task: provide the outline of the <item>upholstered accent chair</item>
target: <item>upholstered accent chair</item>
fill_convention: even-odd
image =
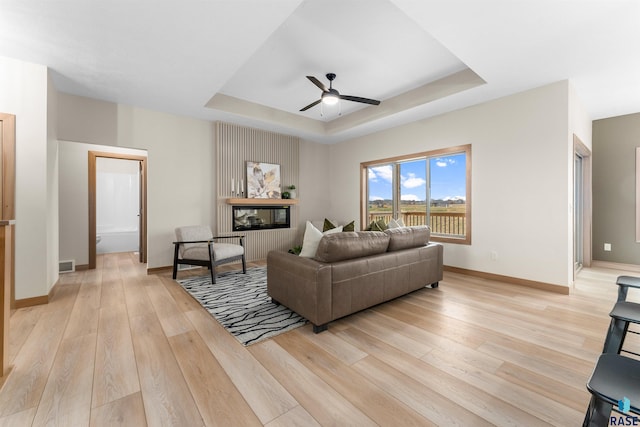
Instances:
[[[211,270],[212,283],[216,284],[216,274],[215,267],[221,264],[241,260],[242,264],[242,270],[246,275],[246,267],[244,241],[244,235],[222,236],[218,236],[214,237],[209,226],[194,225],[196,226],[185,226],[176,228],[175,231],[177,241],[173,242],[175,246],[173,268],[173,279],[175,280],[177,276],[178,264],[205,266]],[[220,243],[217,241],[229,241],[233,243]]]

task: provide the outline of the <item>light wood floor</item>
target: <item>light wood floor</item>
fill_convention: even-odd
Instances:
[[[211,426],[372,425],[393,426],[580,425],[589,397],[584,385],[601,350],[609,319],[607,315],[616,297],[615,278],[624,272],[601,269],[584,270],[570,296],[448,273],[438,289],[428,288],[330,324],[328,331],[314,336],[309,325],[246,348],[237,342],[166,274],[148,276],[130,253],[99,256],[98,269],[62,275],[50,304],[15,311],[11,318],[10,360],[14,367],[0,392],[0,425],[129,426]]]

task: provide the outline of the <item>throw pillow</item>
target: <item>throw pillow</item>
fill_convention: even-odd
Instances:
[[[324,220],[323,227],[323,232],[336,228],[336,225],[335,225],[329,220],[325,218]],[[355,220],[354,220],[349,223],[343,226],[342,231],[346,232],[351,231],[355,231]]]
[[[304,257],[311,258],[315,257],[319,243],[321,239],[324,234],[329,234],[338,232],[342,232],[342,227],[336,227],[325,232],[324,233],[319,230],[309,221],[307,221],[305,231],[303,238],[303,242],[302,249],[299,256]]]
[[[325,232],[329,230],[334,229],[336,226],[329,220],[325,218],[324,221],[323,226],[323,230],[321,231]]]
[[[376,221],[372,221],[367,228],[366,231],[383,231],[378,224],[378,222]]]
[[[386,223],[385,225],[384,219],[379,219],[378,221],[374,221],[367,227],[367,231],[383,231],[388,228],[387,227]]]
[[[405,227],[404,223],[403,223],[402,219],[391,219],[387,225],[387,229],[400,228]]]

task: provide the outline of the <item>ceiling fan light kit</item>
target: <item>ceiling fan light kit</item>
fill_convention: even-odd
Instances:
[[[338,103],[339,99],[338,95],[331,93],[327,92],[323,92],[321,96],[322,102],[326,105],[334,105]]]
[[[330,83],[328,90],[323,83],[313,76],[307,76],[308,79],[315,85],[322,90],[320,99],[304,107],[300,111],[302,112],[313,107],[318,104],[321,103],[325,105],[336,105],[341,99],[345,100],[373,105],[379,105],[380,101],[372,99],[352,96],[348,95],[341,95],[337,90],[332,88],[332,81],[336,78],[336,74],[332,73],[328,73],[326,76]]]

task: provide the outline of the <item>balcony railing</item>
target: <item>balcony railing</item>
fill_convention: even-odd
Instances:
[[[432,212],[430,215],[429,225],[433,234],[449,236],[466,236],[466,216],[464,212]],[[402,212],[401,218],[405,226],[426,225],[426,212]],[[368,223],[382,219],[387,223],[394,217],[391,213],[371,212],[369,215],[369,219]]]

